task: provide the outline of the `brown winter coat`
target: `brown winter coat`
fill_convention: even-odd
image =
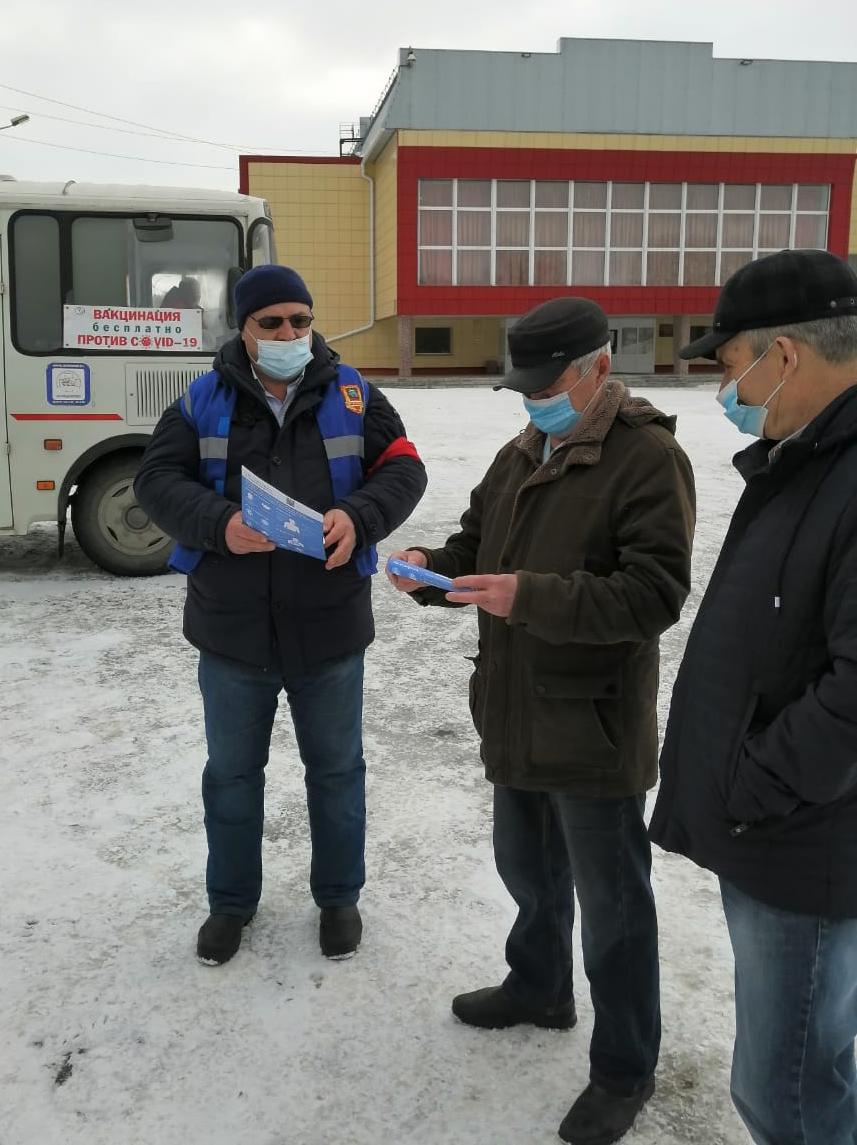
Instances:
[[[696,512],[691,464],[673,437],[675,422],[613,380],[606,385],[564,444],[542,464],[544,435],[531,424],[501,450],[472,496],[459,531],[441,549],[425,550],[431,569],[446,575],[517,572],[518,588],[511,614],[505,621],[479,609],[479,648],[470,685],[470,704],[488,779],[497,784],[531,790],[568,792],[584,797],[616,797],[642,793],[654,784],[657,774],[658,637],[676,621],[689,590],[691,546]],[[422,604],[443,604],[443,593],[428,588],[415,595]]]

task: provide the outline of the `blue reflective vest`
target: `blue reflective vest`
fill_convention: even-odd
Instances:
[[[335,502],[341,500],[363,485],[364,428],[363,421],[368,398],[368,386],[358,372],[349,366],[339,365],[337,377],[327,387],[322,401],[315,413],[327,456]],[[228,439],[237,396],[235,387],[225,385],[216,370],[195,378],[184,394],[179,409],[199,438],[200,467],[199,478],[203,485],[223,494],[227,469]],[[169,562],[170,568],[183,573],[194,572],[205,552],[178,544],[172,552]],[[355,552],[351,559],[360,576],[370,576],[377,571],[377,553],[373,546]]]

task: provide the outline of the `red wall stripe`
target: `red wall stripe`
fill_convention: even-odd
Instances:
[[[847,257],[852,193],[856,156],[848,153],[802,154],[743,152],[683,152],[644,150],[552,150],[544,149],[400,147],[398,151],[397,230],[398,260],[398,313],[405,315],[517,315],[550,298],[571,293],[595,300],[610,314],[705,314],[713,311],[719,287],[548,287],[418,286],[418,182],[420,178],[571,179],[668,182],[785,183],[822,183],[831,185],[828,249]]]

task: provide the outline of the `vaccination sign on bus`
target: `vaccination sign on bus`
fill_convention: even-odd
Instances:
[[[186,309],[120,308],[108,306],[65,305],[63,309],[63,344],[69,348],[83,347],[173,352],[177,353],[198,350],[202,345],[202,309]]]

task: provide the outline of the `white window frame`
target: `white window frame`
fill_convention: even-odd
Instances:
[[[685,254],[715,254],[714,282],[705,286],[721,285],[723,254],[749,254],[748,262],[771,251],[759,245],[761,223],[766,216],[787,216],[789,225],[788,244],[793,249],[799,219],[803,217],[825,218],[824,243],[829,239],[830,184],[746,184],[755,188],[754,207],[725,208],[726,182],[703,184],[717,188],[717,206],[709,208],[694,208],[690,213],[716,215],[716,245],[712,247],[687,247],[687,194],[689,183],[682,181],[680,208],[650,208],[652,182],[643,182],[643,208],[616,208],[626,213],[643,215],[641,247],[612,247],[611,242],[611,219],[614,183],[628,180],[582,180],[606,184],[605,207],[575,207],[575,180],[568,180],[568,205],[564,207],[536,207],[536,187],[538,182],[563,182],[559,180],[474,180],[490,183],[489,207],[462,207],[458,201],[459,178],[452,178],[451,205],[428,206],[418,203],[418,256],[423,251],[450,251],[452,264],[451,285],[497,285],[497,250],[527,251],[528,287],[551,285],[535,282],[535,257],[538,252],[564,251],[566,258],[566,286],[574,285],[575,254],[602,251],[601,247],[575,247],[574,242],[574,213],[604,214],[605,220],[605,240],[603,250],[603,281],[599,283],[576,283],[580,286],[628,286],[610,281],[611,253],[641,253],[641,286],[648,286],[648,256],[650,252],[678,253],[678,282],[654,285],[670,288],[692,285],[685,282]],[[461,246],[458,241],[458,214],[472,211],[490,212],[490,246]],[[452,233],[450,246],[422,245],[420,232],[422,211],[452,211]],[[518,247],[497,247],[497,222],[500,214],[525,212],[529,214],[528,244]],[[537,212],[566,214],[566,245],[536,246],[535,225]],[[489,251],[489,280],[487,284],[459,283],[459,255],[460,251]],[[753,247],[727,247],[723,245],[724,221],[729,215],[753,214]],[[678,247],[653,246],[649,240],[649,224],[652,217],[659,214],[680,215]],[[529,183],[529,206],[498,207],[498,183],[506,182]],[[762,189],[766,186],[791,186],[791,200],[789,209],[761,209]],[[805,186],[825,186],[827,206],[823,209],[798,209],[799,190]]]

